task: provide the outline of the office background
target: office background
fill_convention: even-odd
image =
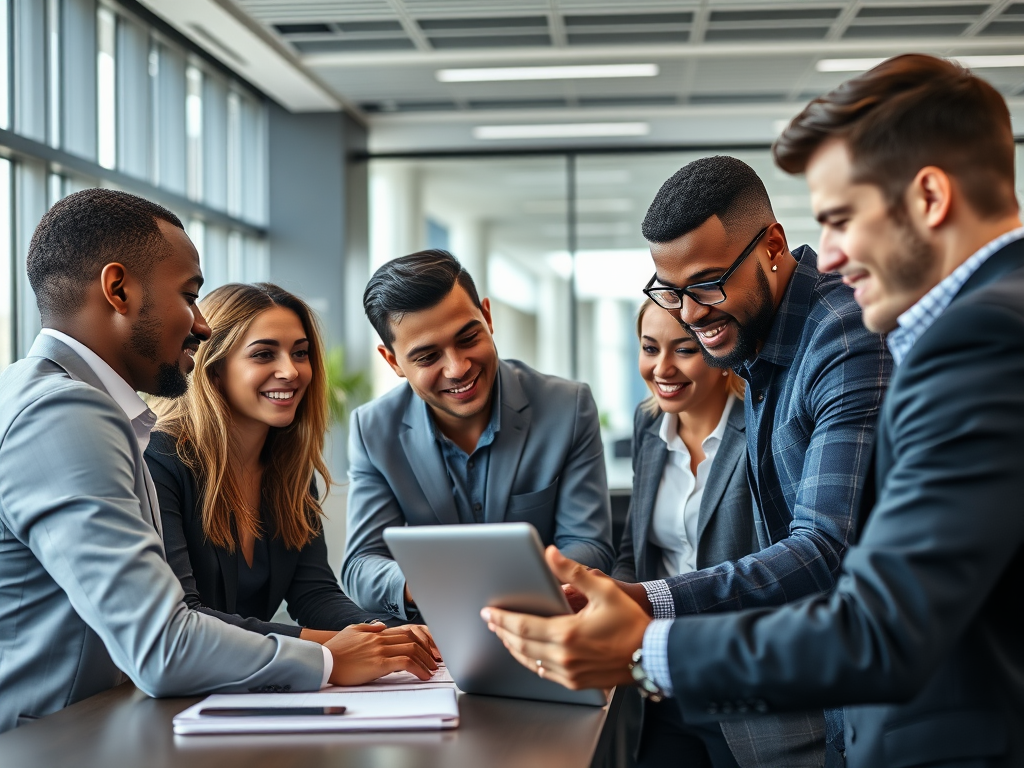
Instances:
[[[180,215],[200,253],[208,289],[229,281],[272,280],[306,297],[322,318],[330,347],[343,348],[347,374],[361,373],[368,385],[356,398],[379,394],[399,382],[375,354],[376,339],[362,313],[360,297],[369,273],[387,259],[426,247],[448,247],[465,263],[493,304],[498,353],[591,384],[601,413],[612,486],[629,487],[629,464],[620,441],[629,435],[633,408],[645,393],[635,365],[634,313],[653,266],[638,227],[657,188],[673,171],[698,156],[723,152],[739,156],[760,172],[792,245],[818,240],[805,185],[773,168],[768,149],[784,123],[810,99],[888,55],[914,50],[959,58],[992,82],[1007,97],[1018,134],[1024,133],[1024,3],[932,0],[641,0],[627,4],[602,0],[81,0],[0,0],[0,368],[26,352],[40,325],[23,267],[32,230],[49,205],[72,191],[96,185],[120,188],[159,201]],[[504,80],[481,80],[466,69],[631,65],[634,69],[531,80],[539,73],[506,72]],[[328,504],[331,561],[340,560],[343,534],[343,488]],[[330,460],[338,474],[345,472],[344,428],[335,428]]]

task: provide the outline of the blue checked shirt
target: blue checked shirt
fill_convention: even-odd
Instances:
[[[741,560],[644,584],[656,616],[644,638],[643,668],[662,689],[671,694],[667,654],[669,620],[680,615],[778,605],[832,588],[843,555],[855,533],[864,484],[868,473],[874,430],[893,364],[882,336],[866,331],[852,293],[838,275],[817,273],[815,252],[804,245],[792,252],[798,263],[775,316],[770,334],[757,357],[737,370],[748,382],[745,401],[748,448],[748,476],[770,546]]]
[[[916,341],[934,322],[945,310],[969,278],[995,253],[1011,243],[1024,237],[1024,226],[1006,233],[993,240],[978,250],[909,309],[899,316],[897,320],[898,327],[887,336],[887,343],[897,366],[906,357]]]

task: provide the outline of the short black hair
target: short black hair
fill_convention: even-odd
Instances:
[[[392,323],[400,322],[405,313],[420,311],[434,307],[449,295],[457,283],[465,290],[476,307],[481,308],[481,302],[473,279],[449,251],[438,249],[428,249],[394,259],[379,267],[370,279],[364,292],[363,303],[365,313],[387,349],[392,351],[395,337]]]
[[[643,236],[648,242],[659,243],[669,242],[697,228],[713,216],[718,216],[727,231],[737,228],[756,230],[775,221],[769,198],[763,182],[751,167],[737,158],[719,155],[696,160],[683,167],[664,183],[650,205],[642,225]]]
[[[108,263],[119,262],[138,276],[145,277],[159,258],[166,252],[166,240],[157,223],[160,219],[184,230],[178,217],[166,208],[137,196],[116,190],[93,188],[74,193],[57,202],[42,218],[32,237],[27,258],[27,273],[43,321],[50,317],[67,318],[84,305],[87,287]]]

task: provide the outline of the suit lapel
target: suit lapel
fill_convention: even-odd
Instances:
[[[500,402],[495,404],[502,409],[500,415],[500,428],[491,446],[487,472],[485,522],[504,522],[513,483],[529,432],[531,417],[529,403],[514,371],[503,362],[499,362],[499,386]]]
[[[428,408],[424,402],[411,392],[404,416],[400,440],[410,466],[431,509],[442,524],[459,524],[459,520],[449,479],[440,451],[434,438],[433,427],[429,422]]]
[[[641,458],[637,473],[637,481],[634,485],[636,496],[633,509],[639,512],[631,521],[636,563],[641,564],[637,577],[641,580],[648,580],[657,577],[657,559],[660,555],[660,549],[650,544],[649,535],[658,490],[668,455],[668,447],[659,435],[661,417],[657,417],[641,434],[641,444],[635,448]]]
[[[213,548],[216,553],[218,565],[220,569],[224,592],[225,604],[225,613],[236,613],[238,581],[238,559],[241,555],[237,547],[234,552],[230,553],[222,547],[217,546]]]
[[[720,467],[732,467],[739,456],[746,450],[744,413],[742,402],[734,402],[731,410],[722,441],[718,448],[702,497],[699,511],[697,533],[698,543],[704,540],[704,532],[717,510],[726,492],[731,476],[731,472],[714,470],[714,463]]]

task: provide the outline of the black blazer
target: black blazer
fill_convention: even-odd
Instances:
[[[301,629],[340,630],[350,624],[368,621],[374,617],[357,607],[342,591],[328,563],[326,545],[321,532],[301,550],[287,549],[281,539],[268,532],[270,579],[267,606],[257,616],[241,616],[236,613],[237,580],[239,551],[231,553],[208,542],[203,531],[200,505],[202,494],[195,476],[176,454],[174,438],[165,433],[153,432],[145,457],[157,491],[163,527],[164,543],[168,562],[182,584],[189,607],[232,624],[264,635],[273,633],[298,637]],[[270,622],[283,600],[287,601],[288,612],[299,626]]]
[[[747,478],[744,408],[741,400],[733,404],[722,440],[712,464],[700,506],[698,524],[697,569],[702,569],[728,561],[737,560],[761,548],[756,532],[751,493]],[[641,404],[635,411],[633,441],[633,483],[627,519],[613,576],[623,581],[639,582],[657,579],[662,549],[648,540],[657,494],[668,455],[668,447],[659,435],[663,413],[650,414]]]
[[[896,371],[882,408],[876,446],[877,500],[857,545],[849,548],[834,592],[770,611],[757,610],[676,620],[669,635],[670,670],[678,703],[687,719],[710,719],[741,711],[758,712],[813,705],[847,705],[845,738],[849,768],[1024,766],[1024,622],[1020,621],[1024,585],[1024,242],[1018,241],[999,251],[978,269],[935,323],[925,331]]]

